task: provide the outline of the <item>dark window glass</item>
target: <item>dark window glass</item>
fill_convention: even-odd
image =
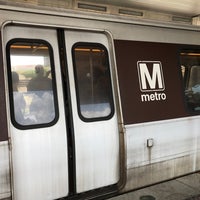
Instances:
[[[109,118],[113,113],[113,102],[111,84],[109,66],[108,58],[108,54],[106,49],[103,45],[89,44],[77,43],[73,48],[74,67],[76,82],[77,89],[78,105],[80,117],[84,120],[90,119]]]
[[[48,43],[41,41],[36,42],[34,41],[21,41],[15,40],[9,43],[7,49],[9,52],[9,65],[10,73],[9,73],[11,81],[10,88],[10,92],[12,112],[12,116],[15,124],[22,126],[39,125],[44,124],[48,124],[54,121],[56,117],[55,100],[55,91],[53,88],[53,83],[55,83],[53,69],[52,58],[52,51]]]
[[[182,76],[184,83],[185,97],[187,106],[190,111],[200,112],[200,50],[198,51],[190,50],[186,50],[182,52],[181,52],[180,56],[181,66]]]

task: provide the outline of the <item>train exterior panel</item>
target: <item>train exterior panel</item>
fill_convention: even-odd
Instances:
[[[161,25],[148,21],[133,20],[125,17],[103,16],[98,14],[72,11],[68,10],[60,12],[51,10],[42,11],[35,8],[20,8],[2,5],[0,9],[1,34],[0,65],[0,116],[1,120],[0,127],[0,199],[8,198],[18,200],[36,200],[67,198],[72,199],[96,198],[100,197],[105,198],[199,171],[200,167],[200,137],[199,133],[200,109],[200,36],[198,27],[173,24],[167,24]]]
[[[127,163],[128,175],[127,188],[142,186],[147,183],[151,184],[152,180],[157,182],[159,180],[179,176],[193,170],[197,171],[199,168],[198,155],[199,157],[199,150],[195,148],[199,140],[198,129],[198,116],[192,116],[192,111],[185,103],[183,89],[184,91],[183,81],[181,73],[181,53],[187,50],[193,51],[199,47],[180,44],[173,44],[145,42],[122,41],[116,40],[115,47],[118,70],[124,123],[125,124],[127,140]],[[190,128],[191,126],[196,128],[192,130]],[[135,183],[134,176],[138,180]],[[143,172],[146,176],[142,176]]]

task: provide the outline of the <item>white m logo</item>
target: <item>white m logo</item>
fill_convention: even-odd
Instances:
[[[138,61],[137,64],[138,68],[138,72],[140,84],[140,87],[141,91],[145,92],[150,91],[162,91],[165,89],[163,75],[162,71],[162,67],[161,62],[157,61]],[[150,73],[151,71],[151,75]]]

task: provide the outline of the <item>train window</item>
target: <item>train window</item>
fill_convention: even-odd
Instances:
[[[74,69],[76,81],[76,87],[78,102],[78,106],[79,114],[82,120],[86,121],[90,121],[106,119],[110,118],[113,114],[114,110],[112,92],[111,81],[109,67],[108,54],[106,48],[102,45],[98,44],[82,43],[78,43],[73,46],[73,51]]]
[[[200,112],[200,50],[198,51],[184,50],[186,51],[181,52],[180,57],[181,66],[182,76],[184,83],[185,97],[187,106],[190,112],[191,111],[196,112]]]
[[[9,80],[11,80],[9,84],[10,93],[11,111],[11,115],[13,123],[20,128],[29,128],[33,126],[48,126],[54,123],[57,117],[56,95],[55,86],[55,82],[52,52],[51,46],[47,42],[43,41],[39,41],[25,40],[16,39],[9,42],[7,46],[8,59],[9,75]]]

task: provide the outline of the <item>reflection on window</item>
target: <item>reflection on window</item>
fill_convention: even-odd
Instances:
[[[188,51],[183,51],[180,55],[181,67],[182,75],[184,82],[185,93],[185,97],[188,109],[191,111],[196,111],[194,112],[200,111],[200,51],[192,51],[186,50]]]
[[[10,55],[10,66],[12,85],[10,85],[12,106],[13,106],[14,120],[18,124],[22,126],[34,125],[47,124],[51,122],[55,119],[55,110],[54,95],[52,87],[52,72],[50,58],[50,50],[48,45],[42,42],[24,42],[22,41],[18,42],[16,41],[11,43],[8,47]]]
[[[107,118],[111,116],[113,111],[113,106],[111,85],[109,67],[108,60],[108,56],[105,46],[100,45],[77,43],[73,48],[75,73],[77,89],[77,95],[78,99],[80,116],[85,119],[103,118]]]

